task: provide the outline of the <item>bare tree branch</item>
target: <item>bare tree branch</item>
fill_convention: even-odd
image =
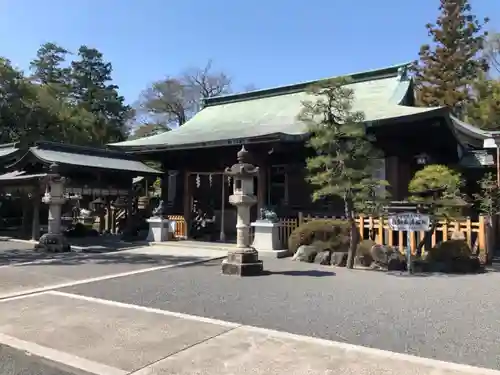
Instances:
[[[231,91],[231,80],[228,75],[221,71],[212,71],[212,62],[211,60],[202,68],[189,68],[177,77],[167,77],[166,79],[155,82],[148,88],[142,92],[138,101],[139,112],[157,119],[166,124],[171,128],[181,126],[202,108],[202,100],[208,98],[232,92]]]
[[[491,68],[495,69],[497,73],[500,73],[500,33],[494,32],[496,33],[490,33],[486,42],[484,52],[489,64]]]
[[[204,68],[188,68],[182,75],[182,81],[186,89],[186,93],[189,93],[192,97],[191,99],[195,107],[200,110],[202,100],[208,98],[230,93],[232,80],[228,75],[221,71],[213,71],[212,66],[212,60],[209,60]]]

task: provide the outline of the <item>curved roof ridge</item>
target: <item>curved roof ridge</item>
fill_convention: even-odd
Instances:
[[[500,135],[500,131],[491,131],[485,130],[463,121],[454,116],[450,114],[450,118],[453,122],[458,130],[460,130],[465,133],[477,139],[483,139],[491,137]]]
[[[203,107],[206,107],[255,99],[267,98],[268,97],[304,91],[308,86],[322,81],[344,77],[349,77],[353,80],[349,84],[366,81],[370,81],[398,76],[401,68],[407,68],[412,62],[408,62],[381,68],[329,77],[313,80],[299,82],[294,84],[284,85],[241,93],[222,95],[204,99],[203,102]]]

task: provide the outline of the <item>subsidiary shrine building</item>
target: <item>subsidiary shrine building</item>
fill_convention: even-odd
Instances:
[[[235,218],[234,208],[226,203],[232,190],[231,183],[222,171],[236,162],[236,154],[242,145],[252,154],[254,164],[261,168],[255,185],[258,198],[257,208],[274,206],[281,216],[293,216],[299,212],[335,215],[342,215],[344,207],[333,202],[311,202],[311,188],[305,180],[305,160],[312,151],[304,146],[308,136],[307,126],[297,119],[304,100],[314,100],[304,90],[314,82],[304,83],[206,99],[202,110],[181,127],[165,133],[109,145],[129,153],[139,154],[143,158],[161,161],[165,175],[162,181],[162,194],[171,215],[183,215],[188,221],[195,207],[212,210],[218,223],[223,216],[224,227],[233,225]],[[414,173],[426,164],[437,163],[459,167],[466,178],[476,182],[486,166],[491,166],[493,158],[482,149],[484,139],[491,137],[492,132],[486,132],[464,123],[451,116],[449,110],[443,107],[425,108],[415,106],[414,85],[408,73],[409,63],[350,75],[354,95],[353,110],[365,112],[365,127],[375,136],[376,146],[384,152],[384,165],[377,173],[377,177],[389,181],[392,200],[403,200],[408,196],[407,186]]]

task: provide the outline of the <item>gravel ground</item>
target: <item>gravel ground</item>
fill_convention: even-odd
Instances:
[[[270,271],[268,275],[251,278],[239,278],[220,275],[220,261],[193,266],[158,271],[63,289],[62,291],[197,315],[317,337],[466,364],[500,369],[500,273],[463,276],[434,275],[423,277],[334,268],[294,262],[290,260],[265,259],[265,268]]]

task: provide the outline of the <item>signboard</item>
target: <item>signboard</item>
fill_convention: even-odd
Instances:
[[[406,251],[407,267],[408,273],[413,273],[412,266],[411,243],[411,232],[429,231],[431,226],[431,221],[429,215],[418,213],[408,212],[406,213],[401,213],[393,215],[389,217],[389,226],[392,230],[399,231],[407,231],[407,247]]]
[[[429,215],[417,213],[400,213],[389,217],[389,225],[392,230],[399,231],[417,232],[422,231],[429,231],[431,224]]]

